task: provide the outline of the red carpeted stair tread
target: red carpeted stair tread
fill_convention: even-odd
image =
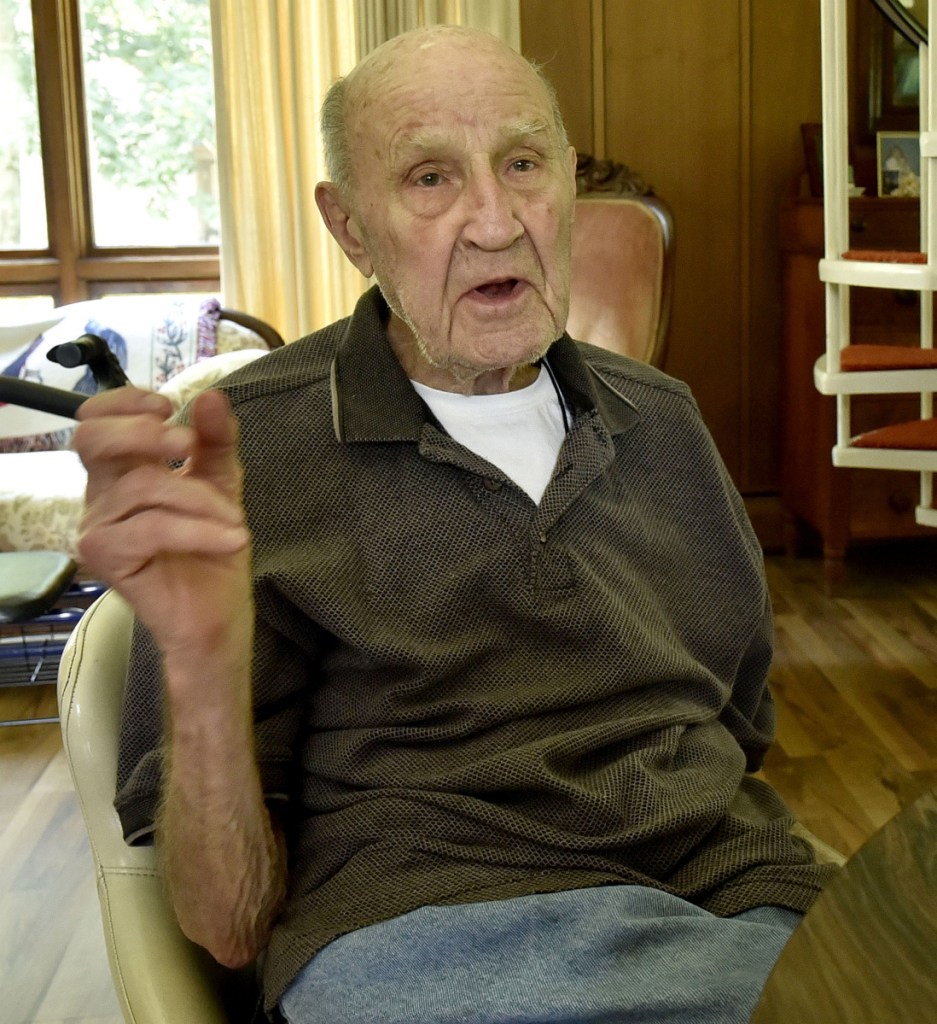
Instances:
[[[855,372],[926,369],[937,368],[937,349],[892,345],[870,344],[848,345],[840,351],[840,365],[843,372]]]
[[[861,250],[853,249],[843,252],[842,259],[866,262],[886,263],[927,264],[927,253],[898,250]]]
[[[914,450],[937,450],[937,417],[892,425],[860,435],[851,442],[851,447],[868,448]]]

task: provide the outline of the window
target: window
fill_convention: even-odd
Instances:
[[[215,164],[209,0],[0,0],[0,91],[13,130],[0,134],[0,310],[6,297],[44,297],[60,304],[122,291],[218,291],[218,211]]]

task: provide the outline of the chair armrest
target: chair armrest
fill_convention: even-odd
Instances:
[[[184,1021],[197,1021],[201,1024],[227,1024],[252,1020],[254,1007],[250,995],[240,995],[245,975],[225,970],[181,932],[160,876],[154,847],[126,845],[114,803],[120,712],[128,662],[133,618],[130,607],[112,590],[93,603],[71,635],[61,660],[58,690],[64,748],[89,837],[98,890],[106,948],[115,988],[126,1020],[135,1024],[179,1024]],[[228,1008],[226,995],[233,987],[239,993]]]
[[[137,1024],[178,1024],[183,1021],[198,1020],[200,1024],[231,1024],[220,999],[214,975],[220,969],[206,952],[187,940],[180,931],[166,897],[162,881],[155,869],[155,852],[150,848],[144,851],[151,855],[154,865],[150,871],[126,868],[99,869],[97,883],[109,963],[118,998],[126,1019]]]

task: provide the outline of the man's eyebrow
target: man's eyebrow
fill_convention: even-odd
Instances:
[[[453,141],[449,134],[433,128],[416,130],[397,139],[391,147],[392,157],[410,156],[415,153],[422,154],[437,151],[444,152],[453,147]],[[506,148],[523,141],[550,135],[553,128],[551,122],[541,119],[519,121],[505,124],[497,132],[497,143],[500,148]]]
[[[521,140],[535,136],[546,135],[550,134],[552,126],[549,121],[537,119],[539,120],[523,121],[505,125],[499,133],[500,136],[510,141]]]
[[[418,130],[404,135],[395,140],[391,148],[393,154],[417,152],[422,153],[446,148],[452,144],[445,134],[433,129],[428,130]]]

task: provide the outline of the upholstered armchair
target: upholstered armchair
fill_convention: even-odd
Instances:
[[[577,163],[577,193],[572,249],[572,281],[568,333],[573,337],[660,367],[664,364],[672,298],[674,226],[670,208],[639,176],[621,164],[580,154]]]

